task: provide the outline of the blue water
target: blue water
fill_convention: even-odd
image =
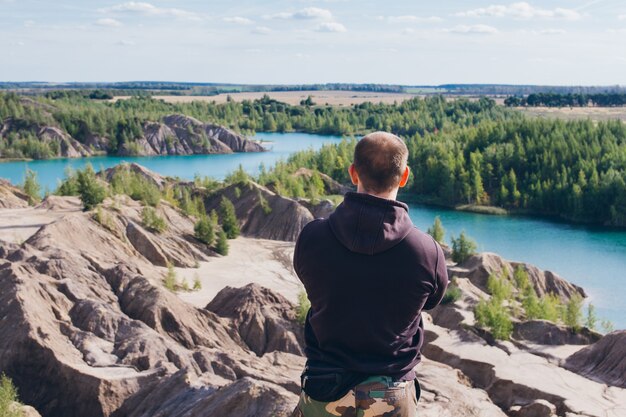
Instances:
[[[425,230],[432,224],[435,216],[439,215],[446,230],[446,240],[452,235],[456,236],[463,230],[478,243],[479,250],[496,252],[507,259],[531,263],[543,269],[552,270],[566,279],[583,287],[589,295],[589,301],[595,305],[598,317],[611,320],[617,329],[626,327],[626,232],[570,225],[546,220],[521,217],[483,215],[415,205],[410,205],[410,214],[416,226]],[[211,176],[220,180],[240,164],[248,173],[257,174],[261,163],[268,166],[296,151],[309,148],[317,149],[326,143],[337,143],[341,138],[335,137],[290,133],[286,134],[257,134],[256,138],[270,142],[271,152],[221,155],[168,156],[152,157],[103,157],[22,162],[0,163],[0,177],[7,178],[14,183],[22,182],[26,167],[36,171],[43,187],[54,190],[67,167],[80,168],[90,161],[96,169],[109,167],[123,161],[136,162],[164,175],[192,179],[195,174]]]
[[[86,158],[77,158],[42,160],[26,162],[8,162],[0,163],[0,178],[5,178],[15,184],[23,183],[25,171],[28,168],[37,172],[39,182],[44,190],[54,191],[64,176],[66,168],[81,169],[90,162],[97,171],[124,162],[135,162],[163,175],[170,176],[177,176],[183,179],[192,179],[197,174],[208,176],[221,180],[240,165],[249,173],[257,175],[262,162],[268,168],[281,159],[285,159],[292,153],[309,148],[318,149],[325,144],[340,142],[342,137],[314,135],[299,133],[280,134],[274,133],[256,133],[255,139],[263,141],[263,145],[270,151],[259,153],[235,153],[231,154],[139,157],[109,157],[105,156]]]
[[[410,205],[410,215],[415,225],[424,231],[432,225],[435,216],[439,215],[446,231],[446,241],[450,243],[450,236],[457,236],[463,230],[477,242],[479,251],[496,252],[506,259],[526,262],[557,273],[567,280],[583,287],[588,295],[587,301],[595,305],[598,318],[611,320],[616,328],[626,328],[626,242],[626,232],[572,225],[534,218],[505,216],[494,216],[448,210],[417,205]]]

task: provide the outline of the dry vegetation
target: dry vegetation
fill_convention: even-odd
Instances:
[[[531,117],[554,119],[574,120],[579,119],[591,119],[595,121],[602,121],[619,119],[626,122],[626,107],[565,107],[561,108],[551,107],[522,107],[516,109]]]
[[[391,104],[395,102],[400,102],[417,96],[416,94],[398,93],[365,92],[347,91],[286,91],[284,92],[245,92],[239,93],[221,94],[213,96],[152,96],[156,99],[161,99],[169,103],[188,103],[194,101],[204,101],[220,103],[226,102],[228,96],[237,101],[260,99],[266,94],[276,100],[293,105],[298,105],[310,95],[315,103],[321,105],[326,104],[336,106],[348,106],[370,101],[375,103],[382,102],[387,104]],[[114,98],[112,101],[129,98],[120,96]]]

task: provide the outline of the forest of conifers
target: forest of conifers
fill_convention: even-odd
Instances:
[[[180,113],[205,121],[224,125],[244,133],[297,131],[352,136],[376,130],[390,131],[404,137],[410,151],[409,163],[413,176],[407,191],[425,201],[446,205],[469,204],[492,205],[523,212],[556,216],[575,221],[626,227],[626,125],[620,121],[607,122],[544,120],[526,118],[518,112],[496,105],[493,100],[485,98],[473,102],[465,99],[449,101],[440,96],[417,98],[391,105],[367,103],[344,108],[321,106],[291,106],[265,97],[261,100],[216,104],[205,102],[170,104],[147,97],[141,97],[110,103],[91,100],[87,97],[57,98],[26,98],[10,93],[0,95],[0,121],[10,118],[19,119],[26,124],[53,125],[62,128],[81,142],[90,134],[108,138],[108,153],[115,154],[124,142],[132,141],[142,134],[142,124],[147,121],[157,121],[167,114]],[[300,166],[315,168],[343,182],[347,181],[346,170],[351,160],[354,140],[327,147],[318,152],[301,152],[273,170],[264,172],[264,181],[280,181],[288,194],[299,195],[303,185],[290,185],[289,174]],[[39,153],[43,145],[31,134],[0,139],[0,154],[29,157],[34,146]]]
[[[626,93],[619,93],[595,93],[591,94],[579,93],[569,93],[565,94],[551,93],[534,93],[527,96],[513,96],[507,97],[504,101],[505,105],[511,107],[527,106],[532,107],[586,107],[590,106],[607,107],[620,107],[626,105]]]

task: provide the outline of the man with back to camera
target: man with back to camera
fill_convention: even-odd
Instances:
[[[314,417],[331,416],[356,417],[372,417],[385,416],[416,417],[419,388],[413,369],[421,359],[420,349],[423,341],[422,309],[433,309],[443,298],[448,282],[445,259],[442,249],[433,238],[414,227],[409,217],[407,205],[396,200],[398,189],[406,185],[410,172],[407,166],[408,150],[402,139],[390,133],[376,132],[363,137],[356,145],[353,164],[349,168],[350,176],[358,191],[346,193],[343,201],[327,219],[316,219],[305,226],[297,241],[294,254],[294,269],[304,285],[311,304],[305,323],[305,351],[307,363],[301,379],[302,391],[294,416]]]

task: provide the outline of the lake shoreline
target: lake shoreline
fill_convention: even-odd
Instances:
[[[570,218],[555,214],[542,213],[524,209],[506,209],[496,206],[490,206],[467,204],[452,205],[443,203],[431,198],[407,194],[399,194],[398,199],[402,202],[436,208],[443,208],[447,210],[489,215],[494,216],[515,217],[545,220],[556,223],[582,227],[604,231],[614,231],[621,232],[626,231],[626,226],[614,225],[609,225],[599,222],[587,221]]]

